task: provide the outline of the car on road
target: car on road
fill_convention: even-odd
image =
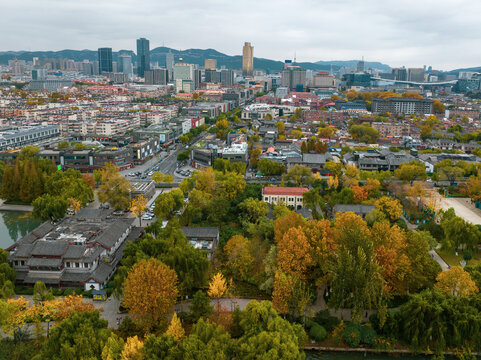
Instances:
[[[113,215],[117,216],[121,216],[125,213],[121,210],[119,210],[114,212],[113,211]]]
[[[104,203],[106,204],[101,204],[99,208],[102,209],[109,209],[109,207],[110,207],[108,203]]]
[[[142,220],[152,220],[154,216],[152,215],[146,214],[142,216]]]
[[[270,178],[269,180],[270,182],[277,181],[279,180],[275,178]]]

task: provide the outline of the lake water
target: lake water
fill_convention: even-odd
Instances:
[[[31,213],[26,212],[10,211],[0,211],[0,248],[4,249],[10,246],[15,242],[36,228],[42,222],[31,217]]]

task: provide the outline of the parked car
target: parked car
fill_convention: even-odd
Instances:
[[[119,210],[114,212],[113,211],[113,215],[117,216],[121,216],[125,213],[121,210]]]

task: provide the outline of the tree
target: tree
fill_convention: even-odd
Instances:
[[[114,333],[113,332],[109,338],[108,338],[106,343],[102,350],[101,359],[104,360],[119,360],[121,359],[121,355],[125,344],[124,343],[123,339],[118,336]]]
[[[241,314],[240,324],[243,334],[239,341],[238,357],[245,359],[284,359],[299,360],[304,359],[305,355],[301,349],[301,345],[305,341],[307,337],[301,325],[297,324],[292,324],[280,317],[275,310],[270,302],[264,301],[260,302],[254,301],[250,301],[246,308]]]
[[[311,248],[307,238],[300,226],[296,228],[291,228],[286,232],[282,238],[282,240],[277,243],[278,250],[277,257],[277,265],[280,271],[284,272],[286,274],[294,277],[305,278],[307,275],[307,269],[312,265]]]
[[[129,207],[130,203],[129,194],[134,190],[127,179],[119,174],[118,169],[115,165],[108,163],[101,172],[101,179],[102,183],[99,187],[98,192],[99,201],[103,203],[107,202],[116,210],[122,210]]]
[[[385,301],[383,296],[384,282],[381,269],[376,260],[370,231],[362,218],[349,211],[337,216],[335,223],[335,241],[337,245],[336,257],[332,259],[329,265],[331,281],[330,280],[331,290],[329,300],[329,305],[337,309],[348,307],[352,308],[352,320],[361,321],[364,310],[374,308],[385,309]]]
[[[242,211],[241,216],[247,221],[253,223],[257,223],[269,212],[268,205],[263,201],[251,198],[248,198],[238,205]]]
[[[226,293],[228,289],[226,280],[225,279],[221,273],[216,273],[213,277],[209,284],[208,295],[213,298],[219,298],[223,297]]]
[[[32,213],[34,217],[44,221],[47,220],[56,221],[64,217],[69,206],[69,201],[61,197],[56,196],[52,196],[48,194],[44,194],[33,201],[33,211]]]
[[[67,141],[60,141],[57,145],[57,149],[60,150],[66,149],[66,148],[70,147],[70,143]]]
[[[144,354],[142,350],[143,346],[143,342],[139,339],[137,335],[136,335],[132,337],[128,337],[121,354],[121,360],[143,360],[144,358]]]
[[[170,218],[176,206],[174,198],[170,192],[166,192],[168,193],[163,193],[158,196],[155,201],[155,205],[154,212],[158,219]]]
[[[475,283],[471,278],[470,274],[463,269],[462,267],[458,266],[452,266],[449,270],[441,272],[437,277],[436,280],[435,288],[446,294],[450,294],[454,296],[471,296],[479,292],[479,290]]]
[[[379,133],[377,130],[366,124],[362,124],[364,125],[352,125],[349,130],[351,135],[354,140],[358,140],[359,142],[368,143],[376,143],[378,136],[379,138]]]
[[[190,307],[190,315],[191,319],[194,323],[198,321],[201,317],[205,317],[209,316],[212,312],[213,308],[210,304],[209,298],[205,292],[199,289],[194,295]]]
[[[433,105],[433,112],[437,114],[443,114],[445,111],[445,105],[438,100],[434,100]]]
[[[290,181],[294,182],[297,186],[308,185],[312,183],[314,179],[311,169],[305,166],[296,164],[289,169],[288,173],[283,176],[283,181]]]
[[[327,161],[324,167],[327,170],[334,176],[331,177],[335,177],[340,178],[342,175],[342,163],[333,161]]]
[[[176,300],[178,292],[177,287],[178,278],[176,273],[167,266],[155,258],[151,258],[148,260],[142,260],[133,266],[124,282],[123,295],[123,301],[124,307],[128,309],[135,322],[147,331],[159,325],[164,321],[167,315],[171,312]]]
[[[130,210],[132,214],[139,217],[139,224],[141,227],[141,218],[144,214],[146,209],[147,204],[147,200],[143,195],[139,195],[133,199],[131,203]]]
[[[399,200],[385,196],[383,196],[375,202],[376,209],[384,213],[391,221],[395,221],[401,217],[402,213],[402,206],[399,201]]]
[[[98,310],[92,312],[74,313],[50,330],[49,337],[41,349],[39,356],[40,359],[50,359],[54,360],[69,359],[100,359],[103,347],[111,335],[111,331],[107,328],[108,324],[107,320],[100,319]]]
[[[248,276],[252,270],[254,265],[254,258],[251,252],[251,246],[250,241],[246,238],[240,235],[235,235],[228,241],[224,247],[224,252],[227,258],[227,265],[229,270],[233,273],[240,279],[244,280],[248,280]]]
[[[419,180],[424,181],[427,177],[425,166],[422,162],[416,161],[412,161],[410,162],[401,164],[399,168],[395,170],[394,174],[397,179],[413,184],[414,180]]]
[[[279,135],[284,135],[285,133],[285,125],[283,121],[278,121],[276,124],[276,125],[278,132]]]
[[[143,350],[145,354],[145,358],[151,360],[173,360],[177,358],[174,354],[177,349],[177,344],[173,337],[165,334],[160,336],[150,335],[147,338],[144,343]]]
[[[173,337],[175,341],[180,341],[185,336],[185,332],[183,328],[179,318],[178,318],[176,313],[174,311],[174,314],[171,320],[171,322],[165,334]]]
[[[453,251],[463,246],[467,249],[472,250],[476,248],[481,237],[481,232],[478,227],[457,216],[450,217],[444,217],[440,223],[444,233],[444,237],[441,242],[443,248]]]
[[[47,291],[46,287],[44,283],[40,281],[37,281],[34,286],[33,293],[33,298],[34,304],[38,305],[43,303],[44,301],[53,300],[54,298],[53,294],[51,290]]]
[[[284,165],[277,162],[266,159],[260,159],[257,164],[257,168],[263,175],[268,176],[274,176],[283,174],[285,171],[285,167]]]
[[[256,146],[250,151],[250,155],[249,159],[250,165],[252,168],[256,168],[258,165],[259,158],[262,153],[262,149],[260,147]]]

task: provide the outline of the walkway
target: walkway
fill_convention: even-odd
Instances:
[[[0,199],[0,211],[16,211],[29,212],[33,211],[33,206],[29,205],[22,205],[6,204],[5,205],[4,200]]]

